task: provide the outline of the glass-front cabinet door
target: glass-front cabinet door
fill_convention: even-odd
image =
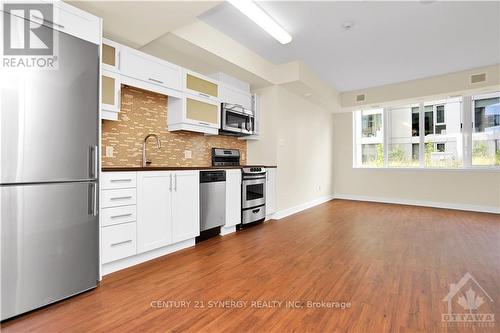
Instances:
[[[112,41],[103,38],[102,49],[102,57],[101,61],[103,70],[107,70],[115,72],[120,72],[120,49],[119,44],[115,43]]]
[[[103,71],[101,75],[101,115],[102,119],[113,120],[117,120],[120,109],[121,82],[118,74],[111,72]]]
[[[217,99],[219,95],[219,89],[217,81],[201,75],[192,72],[186,71],[185,78],[185,84],[186,90],[190,93],[194,95],[203,97],[211,99]]]
[[[186,99],[186,120],[195,124],[205,126],[209,126],[215,128],[220,128],[220,107],[219,103],[211,101],[204,99],[188,96]]]

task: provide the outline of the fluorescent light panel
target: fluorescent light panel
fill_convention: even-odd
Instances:
[[[292,41],[292,36],[280,26],[266,13],[251,0],[226,0],[229,2],[235,7],[248,17],[265,31],[282,44],[286,44]]]

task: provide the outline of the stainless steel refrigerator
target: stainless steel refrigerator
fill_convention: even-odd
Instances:
[[[55,70],[39,70],[13,71],[1,74],[0,156],[1,164],[0,174],[1,270],[1,320],[6,319],[65,298],[95,287],[99,278],[99,229],[97,213],[98,187],[98,150],[99,46],[64,33],[54,31],[58,40],[58,55],[59,68]]]

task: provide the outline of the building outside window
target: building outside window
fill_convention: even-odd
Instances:
[[[461,115],[462,101],[458,98],[454,99],[425,103],[424,107],[425,121],[425,140],[424,138],[425,147],[424,166],[436,168],[454,168],[463,166],[463,142],[461,130]]]
[[[419,167],[418,153],[419,147],[419,105],[408,105],[410,106],[394,107],[387,110],[386,127],[387,132],[386,136],[387,140],[388,158],[387,163],[388,167]]]
[[[500,166],[500,93],[491,94],[473,97],[472,105],[473,103],[472,112],[473,125],[472,136],[472,165],[481,166]]]
[[[372,110],[367,110],[359,111],[355,113],[356,120],[355,121],[356,144],[355,163],[357,166],[366,167],[384,167],[383,136],[383,109],[374,109]]]

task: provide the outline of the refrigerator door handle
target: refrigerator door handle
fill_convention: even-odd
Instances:
[[[92,178],[96,179],[98,178],[99,170],[99,150],[97,145],[95,145],[94,148],[94,177]]]
[[[90,146],[89,149],[89,177],[92,179],[96,179],[98,174],[98,147],[97,145],[95,146]]]
[[[98,192],[97,185],[94,183],[89,183],[88,192],[88,214],[93,216],[97,216],[98,214]]]

